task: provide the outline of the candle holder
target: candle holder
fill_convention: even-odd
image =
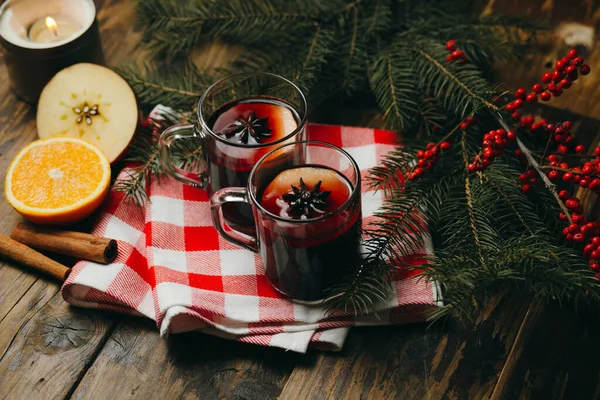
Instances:
[[[20,99],[32,104],[36,103],[43,88],[54,75],[61,70],[74,64],[86,62],[104,65],[104,59],[96,16],[96,8],[93,0],[7,0],[0,8],[0,43],[4,49],[4,59],[7,67],[12,89]]]

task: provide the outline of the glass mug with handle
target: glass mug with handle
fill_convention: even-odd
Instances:
[[[236,187],[221,189],[212,196],[211,203],[213,222],[215,227],[224,238],[236,244],[261,254],[267,277],[273,286],[280,292],[296,301],[308,304],[315,304],[327,297],[328,288],[340,281],[341,277],[358,268],[361,262],[360,246],[362,233],[361,224],[361,176],[357,164],[347,152],[331,144],[314,141],[305,141],[285,144],[264,156],[256,165],[250,174],[246,187]],[[240,203],[251,205],[254,212],[256,235],[225,228],[223,214],[226,205]]]
[[[165,130],[159,139],[160,159],[167,174],[184,183],[206,189],[210,195],[222,188],[246,185],[250,172],[259,159],[271,150],[283,144],[306,139],[307,105],[304,95],[298,87],[285,78],[270,73],[256,72],[236,74],[217,81],[204,92],[198,102],[196,123],[176,125]],[[247,232],[254,232],[254,222],[251,208],[245,204],[232,203],[223,208],[225,220],[230,227]],[[201,162],[189,162],[175,159],[175,154],[190,154],[200,150]],[[287,162],[285,157],[280,162]],[[181,151],[174,152],[174,148]]]

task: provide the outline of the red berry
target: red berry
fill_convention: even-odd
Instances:
[[[475,164],[472,163],[468,165],[467,169],[469,173],[475,172],[476,171],[476,167]]]
[[[559,145],[557,148],[558,152],[564,154],[568,153],[568,149],[567,146],[563,145]]]
[[[598,279],[599,281],[600,279],[600,273],[596,273],[594,276],[594,278]]]
[[[568,228],[569,228],[569,232],[573,234],[578,233],[580,229],[579,225],[576,224],[578,223],[571,223]]]
[[[559,172],[555,170],[552,170],[548,172],[548,178],[552,180],[555,180],[559,178]]]
[[[451,54],[454,59],[463,57],[464,53],[460,50],[454,50]]]
[[[526,92],[524,88],[519,88],[515,90],[515,95],[517,99],[523,99],[525,98],[527,93]]]
[[[594,167],[589,163],[585,163],[582,168],[581,171],[584,175],[588,175],[594,172]]]
[[[573,60],[573,64],[576,66],[581,66],[583,63],[583,58],[581,57],[577,57]]]
[[[540,93],[544,90],[542,85],[538,83],[537,83],[532,86],[532,91],[536,93]]]
[[[551,98],[551,93],[547,91],[546,91],[540,94],[540,96],[541,100],[545,101],[549,101]]]
[[[522,188],[523,193],[527,193],[531,192],[532,188],[533,187],[529,184],[523,184],[521,190]]]
[[[565,172],[562,177],[562,179],[564,182],[568,182],[572,180],[573,176],[572,173],[568,172]]]
[[[430,142],[426,144],[426,149],[428,149],[428,150],[433,148],[434,146],[435,148],[435,143],[431,142]]]
[[[517,111],[516,111],[511,114],[511,118],[514,120],[518,120],[520,117],[520,113]]]
[[[585,152],[585,146],[584,146],[580,144],[575,147],[575,152],[579,154],[581,154]]]
[[[561,200],[565,200],[570,198],[571,196],[571,195],[568,190],[561,190],[558,195]]]
[[[424,154],[425,153],[421,150],[419,150],[418,152],[417,150],[416,156],[419,158],[423,158]]]
[[[562,72],[556,71],[555,71],[552,76],[552,80],[556,83],[560,81],[563,77],[564,74]]]
[[[576,66],[572,65],[568,65],[570,66],[566,67],[565,72],[570,75],[574,73],[577,73],[577,69]]]
[[[600,156],[600,147],[596,147],[594,150],[594,155],[596,156]]]
[[[571,209],[571,210],[577,208],[579,205],[580,204],[578,199],[576,198],[571,198],[565,201],[566,208]]]
[[[550,83],[552,79],[552,74],[548,72],[546,73],[544,73],[541,79],[543,83]]]
[[[576,49],[574,48],[573,48],[568,52],[567,57],[568,59],[572,60],[578,57],[578,53]]]
[[[519,99],[514,100],[513,103],[515,108],[518,109],[522,108],[523,104],[523,100],[519,98]]]
[[[447,61],[445,62],[451,62],[455,59],[451,56],[453,55],[448,55],[445,60]]]
[[[508,131],[506,135],[508,140],[512,140],[511,141],[515,139],[516,138],[516,134],[515,132],[511,130],[512,131]]]
[[[555,69],[558,71],[560,71],[564,69],[566,65],[566,63],[561,59],[562,60],[557,60],[555,64]]]
[[[450,147],[450,143],[446,141],[445,141],[440,144],[440,148],[443,150],[448,150]]]
[[[589,65],[585,64],[583,66],[582,64],[579,71],[581,75],[588,75],[590,73],[591,69]]]
[[[596,260],[600,259],[600,251],[596,250],[595,250],[591,252],[590,257],[595,260]]]
[[[587,188],[589,185],[589,180],[585,179],[581,179],[579,183],[580,186],[584,188]]]
[[[452,51],[456,50],[457,42],[456,40],[449,40],[446,44],[446,48],[448,51]]]
[[[462,130],[466,130],[468,128],[468,124],[465,122],[461,122],[460,125],[460,129]]]
[[[578,242],[578,243],[583,242],[584,238],[584,235],[580,233],[577,233],[573,235],[573,241]]]
[[[569,168],[568,164],[565,162],[561,162],[559,165],[560,168]]]
[[[531,93],[526,96],[526,101],[532,103],[537,101],[537,95],[535,93]]]
[[[562,89],[557,89],[557,90],[553,92],[553,95],[556,97],[560,97],[558,96],[562,95],[563,91]]]
[[[572,126],[572,125],[571,121],[567,121],[569,120],[562,122],[562,128],[565,130],[570,130]]]
[[[424,153],[424,158],[428,159],[432,157],[433,156],[433,152],[430,150],[426,150]]]
[[[592,244],[588,244],[584,247],[583,252],[584,253],[582,254],[587,255],[596,247]]]
[[[592,262],[590,262],[590,269],[595,272],[599,272],[600,270],[600,264]],[[595,275],[596,279],[600,279],[600,274],[596,273],[598,274]]]
[[[591,239],[591,243],[595,245],[596,246],[600,245],[600,236],[596,236]]]
[[[559,215],[559,219],[566,222],[567,218],[565,214],[561,212]],[[563,231],[563,235],[567,235],[565,234],[568,233],[568,228],[564,228]]]
[[[570,80],[565,78],[560,81],[559,86],[561,88],[567,89],[570,88],[572,84]]]

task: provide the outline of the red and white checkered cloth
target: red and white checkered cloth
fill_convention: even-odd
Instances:
[[[297,304],[277,293],[268,282],[259,255],[231,244],[222,239],[212,226],[209,200],[205,191],[168,179],[161,179],[160,186],[154,179],[149,186],[150,201],[144,211],[124,202],[121,193],[111,193],[106,207],[93,230],[94,234],[119,240],[119,255],[113,264],[102,265],[84,261],[78,262],[63,287],[64,300],[74,305],[142,315],[155,320],[162,335],[194,330],[245,342],[305,352],[309,346],[330,350],[340,350],[351,326],[396,324],[424,321],[426,311],[439,304],[437,288],[423,279],[415,279],[413,271],[398,275],[387,301],[377,307],[377,315],[355,317],[350,314],[325,315],[322,307]],[[376,165],[382,156],[391,149],[398,138],[394,132],[372,129],[317,125],[310,125],[308,138],[329,142],[344,148],[356,159],[365,178],[368,169]],[[363,218],[366,225],[382,202],[382,193],[371,191],[364,185],[362,197]],[[403,263],[414,265],[421,256],[432,254],[430,240],[425,240],[424,249]]]

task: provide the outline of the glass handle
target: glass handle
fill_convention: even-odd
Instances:
[[[158,145],[159,149],[160,161],[164,171],[170,176],[179,181],[187,184],[201,188],[206,188],[208,183],[208,177],[205,163],[203,163],[201,173],[184,170],[173,164],[171,154],[171,148],[175,141],[194,137],[203,139],[205,137],[198,133],[193,125],[189,124],[181,124],[169,127],[161,134]]]
[[[246,189],[239,187],[223,188],[215,193],[214,194],[211,199],[211,207],[213,223],[214,226],[221,235],[227,240],[231,242],[254,252],[258,252],[257,239],[231,228],[226,228],[224,221],[222,209],[223,204],[231,202],[241,202],[249,204],[252,206],[248,199]]]

